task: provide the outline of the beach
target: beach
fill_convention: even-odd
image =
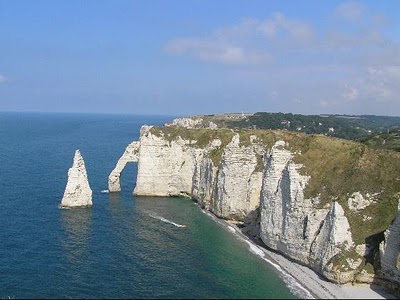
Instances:
[[[354,284],[338,285],[326,280],[310,268],[296,263],[277,253],[256,244],[252,239],[241,232],[240,228],[235,225],[235,223],[220,219],[211,213],[202,209],[202,211],[211,217],[215,221],[226,228],[239,239],[243,242],[248,244],[251,252],[265,260],[267,264],[272,265],[279,272],[281,277],[290,287],[298,297],[308,299],[312,298],[321,299],[397,299],[397,297],[384,290],[383,288],[375,285],[363,284]]]

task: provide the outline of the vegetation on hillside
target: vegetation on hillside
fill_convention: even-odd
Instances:
[[[386,132],[378,133],[373,134],[367,137],[361,138],[359,141],[363,143],[372,148],[379,149],[377,148],[382,148],[400,152],[400,129],[396,128],[392,129],[388,129]]]
[[[242,115],[238,114],[224,115],[211,115],[203,116],[205,123],[213,122],[221,128],[242,129],[267,129],[278,130],[278,129],[305,133],[310,134],[318,134],[351,140],[359,141],[374,148],[380,148],[400,151],[399,131],[400,125],[400,117],[365,115],[356,116],[340,115],[306,115],[286,113],[273,113],[259,112],[252,115]],[[389,131],[391,135],[384,135]]]

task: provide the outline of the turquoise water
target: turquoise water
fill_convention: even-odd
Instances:
[[[107,178],[128,143],[138,138],[140,126],[144,124],[162,124],[171,117],[104,115],[0,113],[0,221],[0,298],[27,298],[295,298],[278,273],[260,258],[249,251],[248,246],[204,213],[191,200],[178,198],[149,198],[132,196],[137,166],[131,163],[124,172],[121,181],[122,192],[118,194],[101,193],[107,186]],[[67,174],[77,147],[85,159],[89,179],[93,192],[93,207],[88,209],[58,210],[67,180]],[[167,221],[187,226],[178,227]]]

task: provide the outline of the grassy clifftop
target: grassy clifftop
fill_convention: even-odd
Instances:
[[[190,129],[174,126],[168,127],[152,127],[151,132],[158,136],[162,136],[170,142],[179,136],[186,140],[190,140],[193,147],[204,147],[214,139],[220,139],[222,143],[220,148],[214,150],[210,155],[214,165],[218,165],[223,153],[224,148],[237,132],[240,136],[240,146],[248,146],[252,143],[262,144],[266,149],[270,149],[276,141],[283,140],[288,143],[287,149],[294,153],[294,162],[304,166],[300,169],[300,174],[311,176],[305,190],[305,198],[320,197],[319,207],[324,207],[334,201],[338,201],[344,209],[351,226],[354,240],[358,244],[365,243],[365,238],[386,229],[393,219],[397,211],[397,206],[400,195],[400,153],[386,150],[374,150],[360,143],[342,139],[328,137],[323,135],[309,135],[299,132],[294,132],[282,130],[274,130],[240,129],[235,131],[227,129]],[[371,196],[374,200],[373,204],[356,212],[349,210],[348,200],[355,192],[359,192],[365,197]],[[253,135],[257,138],[252,142],[249,136]]]
[[[277,113],[259,112],[254,114],[226,114],[206,115],[190,117],[190,119],[197,121],[196,127],[209,127],[212,122],[217,128],[246,129],[258,129],[285,130],[310,134],[318,134],[351,140],[359,141],[374,148],[389,149],[389,150],[400,151],[400,117],[388,116],[362,115],[304,115],[288,113]]]

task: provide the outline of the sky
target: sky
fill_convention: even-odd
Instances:
[[[107,0],[0,0],[0,111],[108,113],[174,115],[188,115],[239,112],[253,113],[258,111],[309,114],[338,114],[359,115],[366,114],[400,116],[400,0],[333,1],[210,0]]]

